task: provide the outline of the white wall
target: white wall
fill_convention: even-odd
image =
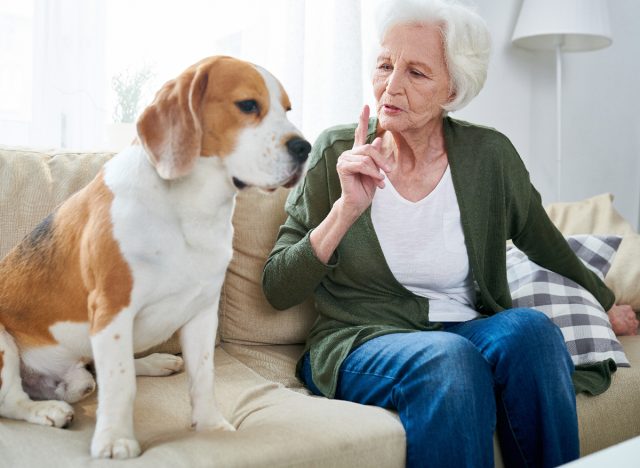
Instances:
[[[636,0],[615,0],[609,2],[613,45],[600,51],[563,54],[563,174],[561,180],[561,199],[568,201],[578,200],[609,191],[615,195],[615,207],[634,225],[640,224],[640,92],[637,85],[640,74],[640,28],[636,27],[640,14],[640,3]],[[487,21],[493,40],[493,54],[486,86],[478,97],[465,109],[456,113],[456,117],[495,127],[510,137],[530,170],[533,182],[540,191],[545,203],[556,201],[555,100],[555,57],[553,53],[524,51],[514,47],[510,40],[522,0],[476,0],[478,11]]]
[[[486,84],[481,92],[467,107],[451,116],[495,128],[509,137],[526,164],[530,155],[531,126],[531,68],[526,52],[512,46],[510,40],[517,15],[519,11],[519,1],[513,0],[494,1],[490,0],[478,0],[476,3],[478,7],[477,11],[486,21],[492,37],[492,52]]]
[[[565,54],[564,66],[565,71],[563,109],[565,167],[567,176],[563,182],[566,186],[565,199],[580,199],[592,194],[608,191],[615,195],[615,205],[623,215],[637,225],[639,210],[640,190],[640,91],[638,79],[640,75],[640,30],[637,25],[640,14],[640,3],[636,0],[609,0],[613,43],[609,48],[588,53]]]

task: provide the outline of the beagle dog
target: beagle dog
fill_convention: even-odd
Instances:
[[[214,349],[218,318],[218,303],[225,272],[232,255],[232,215],[237,191],[252,185],[268,190],[292,186],[300,179],[311,146],[285,116],[291,102],[279,82],[261,67],[229,57],[220,56],[203,59],[163,86],[137,122],[138,140],[108,161],[92,182],[61,205],[0,261],[0,416],[64,428],[74,419],[72,404],[93,392],[97,383],[85,366],[93,361],[99,389],[96,427],[90,451],[95,458],[130,458],[142,452],[133,431],[133,406],[137,375],[167,375],[182,369],[183,360],[176,356],[157,354],[134,360],[134,355],[168,339],[178,329],[192,406],[192,427],[198,430],[214,429],[235,430],[220,413],[214,398]]]

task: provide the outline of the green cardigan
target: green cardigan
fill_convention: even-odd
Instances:
[[[311,153],[306,177],[290,194],[285,206],[289,218],[280,229],[276,243],[266,263],[263,274],[263,289],[270,303],[279,310],[291,307],[313,294],[319,315],[309,334],[305,351],[310,350],[313,380],[323,394],[332,398],[335,394],[339,367],[351,349],[375,337],[390,333],[436,330],[442,325],[429,322],[429,300],[411,292],[398,283],[387,265],[372,223],[368,208],[347,232],[327,265],[320,262],[314,254],[309,239],[310,232],[327,216],[333,204],[342,194],[336,169],[337,157],[353,146],[355,125],[333,127],[320,135]],[[546,215],[539,194],[531,184],[527,170],[510,141],[497,131],[445,117],[443,122],[445,141],[452,178],[459,206],[467,251],[477,290],[477,310],[486,316],[510,308],[512,303],[507,281],[505,240],[510,239],[536,263],[573,280],[590,291],[607,311],[614,302],[614,295],[597,276],[584,267]],[[592,374],[584,389],[598,394],[610,385],[610,362],[598,367],[599,372],[595,379]],[[368,142],[375,137],[377,120],[371,118],[368,129]]]

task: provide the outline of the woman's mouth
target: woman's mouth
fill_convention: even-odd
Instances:
[[[395,115],[401,113],[402,109],[398,107],[388,104],[383,104],[382,108],[385,114],[391,115]]]

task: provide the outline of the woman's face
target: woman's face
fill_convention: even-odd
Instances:
[[[450,79],[445,61],[442,38],[439,28],[436,24],[400,24],[389,29],[383,39],[373,75],[373,89],[377,104],[377,113],[381,127],[388,131],[401,133],[424,128],[432,119],[440,119],[443,113],[442,106],[453,98],[450,91]]]

